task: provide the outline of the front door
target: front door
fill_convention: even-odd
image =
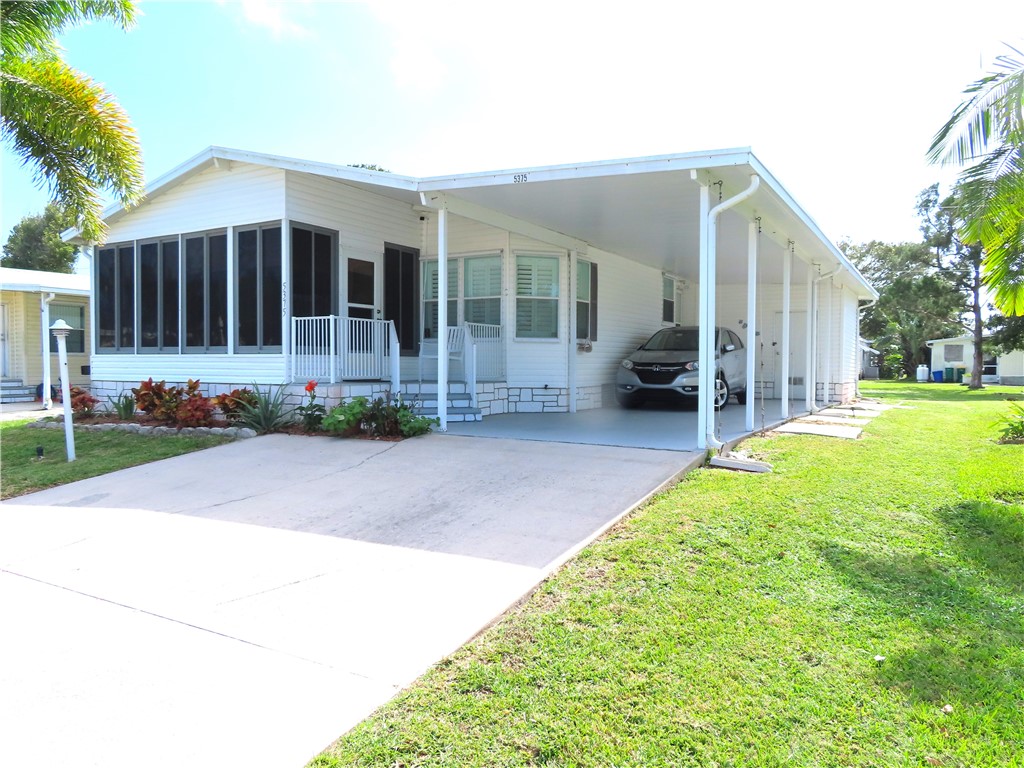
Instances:
[[[384,352],[387,347],[388,338],[383,323],[377,322],[383,319],[383,254],[367,255],[349,256],[346,262],[345,306],[347,319],[342,320],[343,377],[347,379],[381,379],[384,375]]]
[[[802,400],[805,396],[806,358],[806,312],[790,312],[789,373],[790,383],[789,394],[790,400]],[[783,312],[776,312],[775,317],[772,344],[774,370],[773,374],[776,398],[781,397],[782,385],[782,365],[781,367]]]

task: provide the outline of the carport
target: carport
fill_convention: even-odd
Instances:
[[[418,187],[424,209],[436,214],[439,325],[446,325],[448,241],[454,218],[468,219],[547,243],[569,252],[569,279],[576,280],[576,262],[592,248],[618,255],[682,281],[693,290],[686,323],[701,327],[700,359],[701,383],[696,413],[616,415],[609,408],[580,421],[548,413],[541,418],[487,417],[487,425],[449,426],[445,403],[438,404],[441,427],[472,435],[505,429],[545,435],[542,439],[557,440],[561,428],[571,435],[605,431],[607,438],[651,447],[671,439],[657,435],[657,426],[632,430],[649,436],[650,442],[631,442],[629,422],[668,420],[667,434],[688,434],[677,446],[682,449],[720,448],[724,436],[751,433],[764,422],[776,422],[853,396],[857,373],[856,347],[860,303],[878,298],[876,292],[748,148],[423,179]],[[739,329],[747,340],[747,405],[727,408],[718,423],[708,395],[714,383],[714,329],[719,324]],[[575,413],[580,351],[569,345],[567,361],[569,400],[567,417]],[[438,391],[445,391],[450,382],[443,334],[439,344]],[[576,302],[569,301],[568,328],[576,328]],[[614,378],[614,363],[607,373],[607,383]]]

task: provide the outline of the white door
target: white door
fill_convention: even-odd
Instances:
[[[790,399],[802,400],[805,396],[806,358],[806,312],[790,312],[789,373],[790,382],[789,393]],[[781,395],[782,385],[782,365],[781,367],[783,312],[776,312],[772,341],[772,357],[774,364],[774,382],[776,399]]]
[[[369,255],[349,256],[346,261],[346,279],[344,289],[346,319],[342,319],[343,361],[343,377],[349,379],[379,379],[387,376],[385,354],[388,338],[385,324],[381,322],[383,313],[383,254]]]
[[[8,331],[8,310],[6,304],[0,304],[0,376],[6,378],[9,374],[8,347],[8,341],[7,337]]]

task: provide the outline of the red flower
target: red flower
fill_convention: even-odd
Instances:
[[[318,382],[314,380],[309,380],[305,387],[305,391],[310,394],[312,394],[315,392]]]

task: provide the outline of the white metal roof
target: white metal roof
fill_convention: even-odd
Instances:
[[[60,293],[70,295],[89,296],[90,280],[88,275],[58,273],[52,272],[0,267],[0,288],[10,291]]]
[[[760,218],[760,281],[781,282],[782,253],[791,246],[795,254],[793,282],[842,267],[834,279],[862,299],[877,298],[876,291],[748,148],[740,148],[421,178],[212,146],[154,181],[145,191],[148,200],[221,161],[250,163],[327,177],[416,205],[423,195],[440,194],[531,223],[602,250],[610,251],[696,282],[700,182],[712,185],[712,205],[747,187],[751,173],[762,178],[756,195],[723,215],[719,222],[718,273],[720,282],[742,282],[746,280],[747,221],[752,217]],[[131,213],[116,204],[103,213],[109,223]],[[64,238],[75,239],[78,233],[70,230]]]

